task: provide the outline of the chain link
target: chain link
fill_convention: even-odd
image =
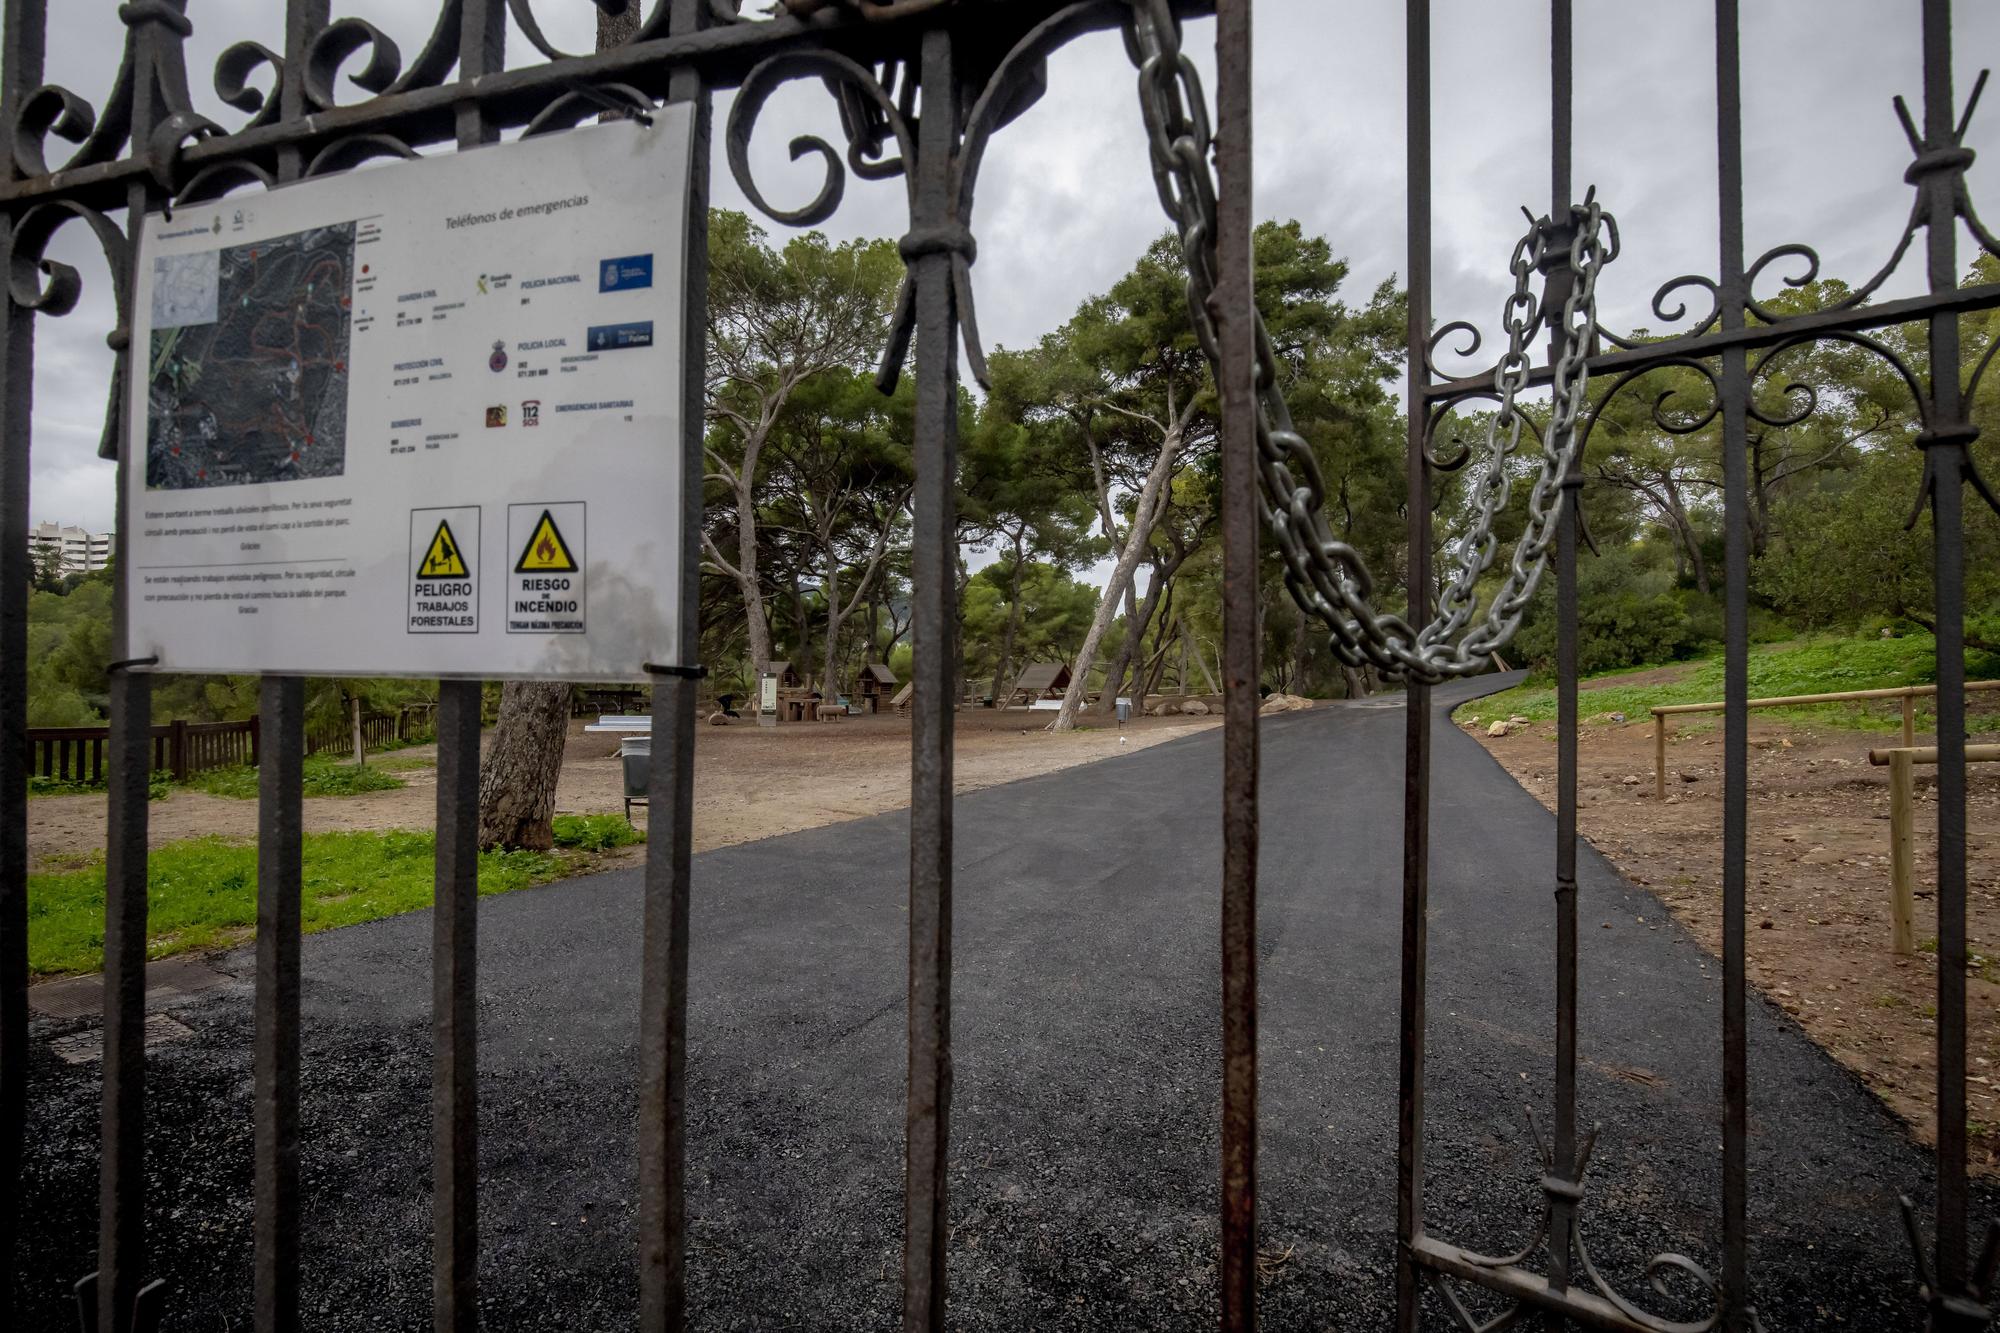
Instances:
[[[1331,650],[1346,666],[1373,666],[1388,676],[1430,683],[1477,673],[1514,634],[1542,576],[1576,455],[1577,427],[1585,406],[1597,275],[1610,256],[1602,236],[1606,216],[1592,196],[1559,227],[1543,218],[1516,247],[1510,264],[1516,283],[1503,315],[1510,342],[1494,374],[1500,408],[1489,421],[1480,472],[1474,484],[1474,521],[1455,546],[1456,573],[1440,600],[1440,616],[1419,633],[1400,617],[1373,609],[1373,579],[1358,551],[1334,536],[1324,513],[1325,483],[1314,453],[1295,427],[1282,390],[1279,360],[1260,313],[1255,320],[1260,500],[1265,523],[1283,560],[1286,589],[1301,609],[1320,618],[1332,632]],[[1216,286],[1216,193],[1209,163],[1212,135],[1199,74],[1181,48],[1180,29],[1169,0],[1133,0],[1133,18],[1125,33],[1128,53],[1139,72],[1139,94],[1160,201],[1178,231],[1188,279],[1188,305],[1196,337],[1212,366],[1219,362],[1219,346],[1209,302]],[[1518,450],[1524,419],[1517,399],[1530,380],[1529,345],[1546,318],[1530,288],[1534,273],[1550,267],[1551,241],[1567,246],[1556,260],[1570,276],[1560,316],[1552,418],[1543,438],[1541,465],[1528,501],[1528,524],[1513,552],[1506,578],[1470,631],[1477,609],[1477,585],[1498,554],[1494,525],[1510,494],[1509,461]]]

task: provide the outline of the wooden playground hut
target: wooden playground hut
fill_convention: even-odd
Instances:
[[[858,679],[854,695],[857,706],[872,714],[880,711],[884,703],[889,700],[896,690],[899,683],[895,675],[885,663],[870,663],[863,666]]]
[[[1031,663],[1017,678],[1003,706],[1010,707],[1028,704],[1040,699],[1061,699],[1071,683],[1071,669],[1066,663]]]
[[[789,660],[773,660],[768,665],[768,673],[778,676],[777,701],[777,717],[780,722],[811,720],[813,706],[818,700],[818,691],[808,686]]]

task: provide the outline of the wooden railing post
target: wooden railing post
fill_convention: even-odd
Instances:
[[[175,782],[184,783],[189,775],[187,722],[177,718],[171,723],[169,757],[171,771]]]
[[[1891,797],[1892,947],[1897,956],[1907,956],[1914,952],[1914,912],[1913,751],[1903,748],[1892,752],[1889,757]]]
[[[1905,693],[1902,699],[1902,744],[1904,748],[1915,747],[1915,693]]]
[[[249,721],[249,765],[255,767],[260,767],[261,751],[261,714],[253,714]]]
[[[1656,709],[1653,712],[1656,779],[1656,800],[1664,802],[1666,794],[1666,752],[1667,740],[1665,715]]]

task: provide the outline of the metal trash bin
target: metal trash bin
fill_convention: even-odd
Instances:
[[[1118,697],[1115,702],[1117,720],[1121,725],[1130,720],[1133,709],[1133,700],[1127,697]]]
[[[648,805],[649,787],[651,735],[632,735],[621,739],[619,752],[623,771],[625,816],[630,823],[633,804]]]

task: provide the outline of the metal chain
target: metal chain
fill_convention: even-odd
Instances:
[[[1428,683],[1485,670],[1490,655],[1511,640],[1544,570],[1576,452],[1576,427],[1586,402],[1588,338],[1595,323],[1596,275],[1610,257],[1602,238],[1603,211],[1591,197],[1560,228],[1543,219],[1517,246],[1511,263],[1516,285],[1505,312],[1510,344],[1494,375],[1501,408],[1489,423],[1481,472],[1474,486],[1475,520],[1456,546],[1457,570],[1435,621],[1419,634],[1403,618],[1373,609],[1373,578],[1358,551],[1334,536],[1324,513],[1325,481],[1309,443],[1296,431],[1281,385],[1280,364],[1260,313],[1255,330],[1260,500],[1265,521],[1285,566],[1285,584],[1294,601],[1332,630],[1331,650],[1346,666],[1372,665],[1386,675]],[[1208,302],[1216,287],[1216,190],[1209,163],[1212,135],[1199,74],[1183,50],[1171,0],[1133,0],[1133,20],[1125,31],[1128,54],[1139,71],[1139,93],[1160,201],[1178,231],[1188,279],[1188,304],[1196,338],[1213,367],[1219,360],[1219,343]],[[1515,548],[1506,579],[1474,629],[1453,641],[1475,616],[1478,581],[1492,565],[1498,544],[1492,528],[1511,491],[1507,465],[1519,446],[1523,418],[1516,400],[1529,381],[1528,344],[1545,319],[1529,286],[1533,273],[1547,265],[1551,237],[1569,242],[1561,260],[1572,276],[1561,314],[1552,419],[1543,438],[1541,467],[1530,496],[1528,526]]]

